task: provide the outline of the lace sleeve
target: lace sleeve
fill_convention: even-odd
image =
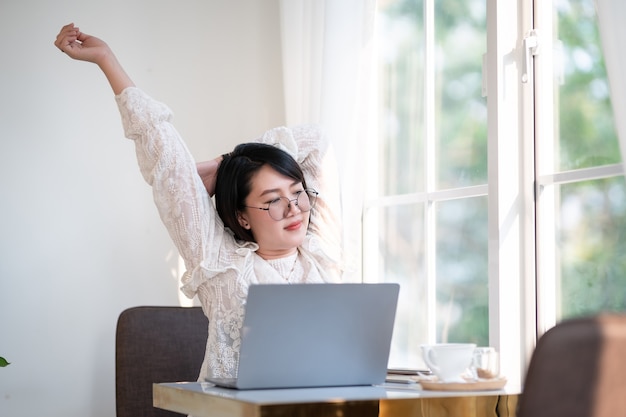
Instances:
[[[211,256],[211,251],[217,252],[224,234],[221,222],[197,173],[194,160],[177,131],[171,123],[172,114],[170,109],[163,104],[154,100],[141,90],[133,87],[125,89],[116,99],[119,108],[126,137],[134,141],[139,168],[146,182],[152,186],[154,199],[161,218],[184,261],[187,271],[192,271],[205,258],[217,260],[218,256]]]

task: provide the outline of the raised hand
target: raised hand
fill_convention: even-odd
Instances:
[[[54,43],[56,47],[73,59],[90,62],[97,64],[105,74],[115,94],[119,94],[126,88],[134,85],[132,81],[126,73],[107,44],[99,38],[85,34],[77,27],[72,22],[62,27]]]
[[[82,32],[72,22],[62,28],[55,40],[55,45],[63,52],[74,59],[97,63],[101,63],[111,51],[107,44],[103,41],[93,36],[88,35]]]

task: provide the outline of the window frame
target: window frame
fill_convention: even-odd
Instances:
[[[537,232],[536,275],[536,309],[537,313],[536,326],[537,337],[541,336],[561,319],[560,307],[558,301],[560,276],[557,256],[558,250],[554,236],[555,225],[560,220],[554,202],[559,199],[560,185],[615,177],[624,175],[623,163],[603,165],[565,171],[560,171],[554,166],[559,150],[554,146],[547,146],[558,142],[553,139],[558,112],[554,102],[553,93],[556,89],[555,83],[559,82],[555,75],[562,72],[562,63],[556,61],[554,53],[539,53],[534,59],[535,87],[537,97],[536,101],[535,142],[537,150],[535,155],[536,165],[535,177],[536,181],[535,195],[536,199]],[[544,2],[536,1],[534,6],[536,10],[535,15],[536,25],[541,35],[540,39],[541,51],[557,51],[561,46],[559,40],[552,37],[557,32],[554,23],[554,1]]]
[[[365,201],[363,209],[363,246],[377,244],[376,220],[369,213],[386,206],[421,203],[425,208],[423,218],[426,242],[425,267],[427,276],[428,322],[427,339],[433,343],[436,338],[436,261],[436,214],[434,208],[438,202],[486,195],[488,199],[488,241],[489,343],[500,352],[502,372],[512,384],[522,384],[537,338],[557,323],[557,264],[554,232],[558,219],[554,198],[560,184],[624,175],[622,163],[563,172],[554,172],[555,146],[545,146],[553,141],[558,112],[553,97],[555,89],[555,69],[558,65],[552,52],[558,41],[554,39],[553,3],[534,0],[486,0],[487,44],[483,62],[483,92],[487,99],[488,184],[444,190],[436,190],[434,164],[426,162],[425,191],[397,196],[381,197]],[[424,75],[426,104],[435,101],[434,38],[435,0],[424,0],[425,32],[425,62],[430,62]],[[425,105],[424,161],[433,161],[435,157],[435,115],[431,105]],[[363,274],[365,282],[376,281],[377,260],[363,255]],[[376,184],[377,161],[372,157],[370,166],[374,168],[367,173],[370,184]]]
[[[533,5],[531,0],[487,0],[487,24],[486,87],[488,107],[488,163],[489,211],[488,215],[489,233],[488,255],[489,259],[489,324],[490,344],[500,351],[502,372],[511,381],[521,383],[536,339],[535,260],[534,173],[534,94],[532,72],[527,82],[522,82],[521,64],[524,58],[524,38],[533,27]]]

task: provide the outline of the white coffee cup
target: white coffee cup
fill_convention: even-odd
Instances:
[[[467,343],[440,343],[442,344],[421,345],[424,362],[438,378],[442,382],[464,382],[462,375],[466,372],[472,363],[473,355],[477,344]]]

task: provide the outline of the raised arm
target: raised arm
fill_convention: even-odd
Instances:
[[[146,182],[152,187],[154,200],[162,220],[185,262],[187,269],[183,282],[189,281],[204,259],[210,260],[206,267],[215,269],[219,261],[219,250],[223,247],[224,227],[205,191],[215,182],[211,178],[220,159],[198,167],[182,138],[171,122],[172,112],[166,105],[157,101],[136,87],[105,42],[82,32],[72,23],[61,28],[54,45],[73,59],[94,63],[100,67],[112,87],[120,113],[125,136],[134,141],[139,168]],[[198,174],[198,170],[203,174],[202,179]]]
[[[134,83],[125,71],[108,45],[103,41],[98,38],[83,33],[73,23],[64,26],[58,34],[54,43],[59,49],[73,59],[94,63],[98,65],[103,72],[112,88],[115,95],[120,94],[125,88],[134,86]]]

